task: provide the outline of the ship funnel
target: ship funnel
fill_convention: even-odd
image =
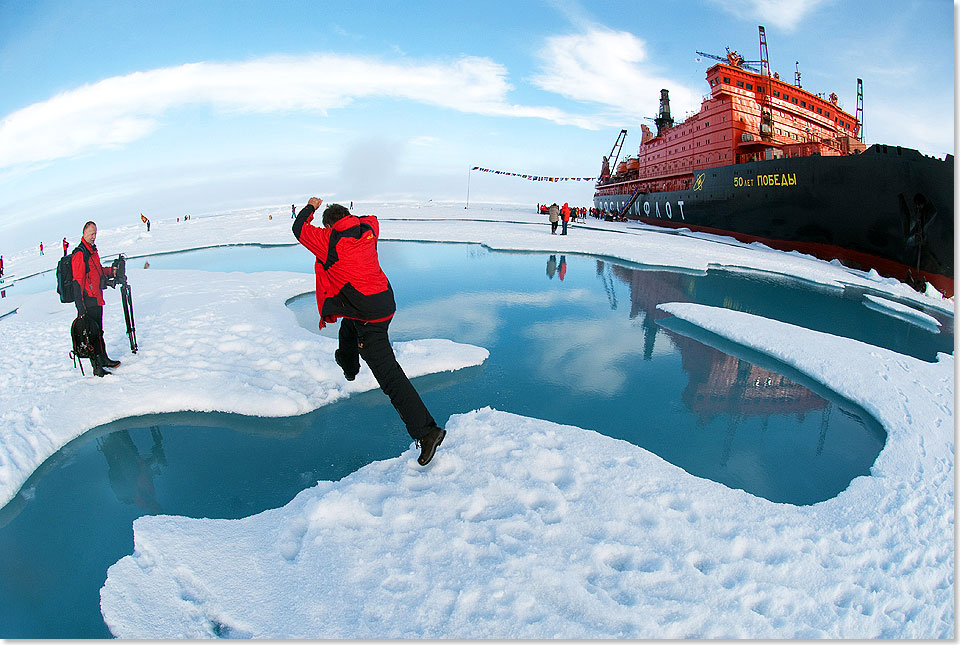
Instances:
[[[670,115],[669,92],[667,89],[661,89],[660,107],[658,117],[654,121],[657,127],[657,136],[659,137],[666,130],[674,126],[674,121]]]

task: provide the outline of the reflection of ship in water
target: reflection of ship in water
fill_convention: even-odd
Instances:
[[[680,352],[682,367],[690,380],[682,395],[685,404],[703,420],[722,412],[737,416],[767,416],[775,414],[802,414],[822,409],[828,414],[827,401],[808,389],[771,370],[765,369],[707,346],[699,342],[658,326],[655,321],[671,317],[656,306],[664,302],[693,302],[696,291],[696,277],[679,273],[662,271],[641,271],[608,264],[610,273],[629,286],[631,303],[630,319],[636,318],[642,311],[644,315],[641,325],[644,333],[644,360],[652,359],[657,333],[666,333]],[[597,274],[606,280],[608,273],[603,261],[597,260]],[[723,306],[734,309],[743,309],[735,300],[725,299]]]
[[[689,383],[683,394],[684,401],[691,410],[703,416],[727,412],[745,416],[796,413],[801,415],[806,412],[825,408],[828,402],[803,386],[795,383],[781,375],[705,346],[695,341],[671,333],[671,339],[680,349],[683,368],[689,378]]]
[[[162,436],[158,427],[152,427],[150,431],[153,442],[150,455],[146,458],[141,455],[128,430],[116,431],[96,440],[98,449],[104,456],[108,465],[108,480],[118,500],[124,503],[133,504],[150,513],[160,513],[162,510],[157,500],[153,479],[154,469],[167,463],[162,444]]]

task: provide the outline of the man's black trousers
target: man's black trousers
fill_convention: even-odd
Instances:
[[[388,335],[389,320],[380,322],[367,322],[345,318],[340,321],[339,338],[339,356],[342,368],[349,373],[358,372],[360,356],[370,368],[382,390],[388,397],[404,423],[410,436],[415,439],[419,439],[426,435],[436,424],[419,395],[401,368],[394,355]]]

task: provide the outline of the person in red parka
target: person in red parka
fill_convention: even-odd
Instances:
[[[377,248],[379,236],[379,222],[375,216],[359,217],[352,215],[346,207],[335,203],[327,206],[322,215],[322,229],[311,223],[322,201],[314,196],[299,213],[292,226],[293,232],[298,241],[314,254],[318,308],[321,328],[340,319],[339,346],[333,355],[348,381],[353,381],[360,369],[360,357],[368,365],[381,388],[387,395],[406,426],[407,431],[421,449],[418,464],[428,465],[447,432],[438,426],[395,358],[388,335],[388,327],[396,309],[393,290],[379,263]]]
[[[74,294],[78,315],[84,319],[93,336],[97,354],[91,358],[95,375],[101,377],[111,373],[104,370],[105,367],[114,368],[119,366],[121,362],[109,358],[106,353],[102,325],[104,300],[103,295],[103,278],[113,276],[113,267],[102,267],[95,241],[98,229],[94,222],[89,221],[84,225],[82,237],[72,255],[71,262],[73,279],[75,283]]]
[[[562,228],[561,235],[567,235],[567,230],[571,215],[571,211],[568,203],[565,202],[560,211],[561,216],[562,220]]]

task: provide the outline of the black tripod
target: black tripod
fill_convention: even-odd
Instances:
[[[110,280],[113,284],[109,286],[120,285],[120,291],[126,325],[126,332],[130,342],[131,352],[136,354],[138,349],[135,333],[135,327],[132,296],[131,289],[127,281],[125,273],[125,257],[121,253],[113,263],[114,274]]]

